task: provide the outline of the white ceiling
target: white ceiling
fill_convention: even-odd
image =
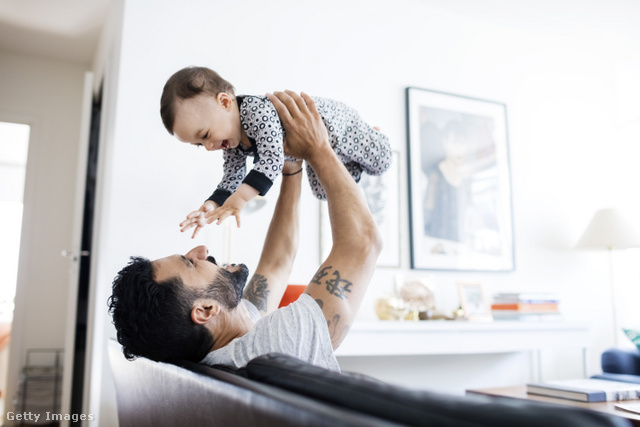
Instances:
[[[84,63],[91,63],[101,30],[106,17],[109,4],[112,0],[0,0],[0,50]],[[569,31],[582,29],[597,30],[640,40],[640,0],[432,0],[428,0],[429,4],[503,25],[535,30],[544,29]]]
[[[106,17],[110,0],[0,0],[0,50],[76,62],[88,63],[92,61],[102,27]]]

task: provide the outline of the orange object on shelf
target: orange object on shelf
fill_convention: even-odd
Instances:
[[[492,304],[491,309],[495,311],[506,310],[513,310],[521,312],[557,312],[559,309],[559,304],[556,302],[547,302],[545,303],[512,303],[496,304]]]
[[[297,300],[304,291],[307,285],[295,285],[289,284],[286,288],[278,308],[284,307]]]

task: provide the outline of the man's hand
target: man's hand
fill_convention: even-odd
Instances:
[[[207,223],[205,216],[205,214],[213,210],[219,206],[212,201],[206,201],[199,209],[188,214],[185,220],[178,225],[181,227],[181,232],[184,232],[193,227],[196,227],[192,235],[193,239],[198,233]]]
[[[324,149],[332,150],[328,138],[327,130],[320,116],[312,99],[302,92],[299,96],[293,92],[288,90],[284,92],[277,92],[265,94],[273,104],[286,131],[286,139],[284,145],[285,154],[296,158],[308,160],[313,156]]]

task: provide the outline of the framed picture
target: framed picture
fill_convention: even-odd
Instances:
[[[509,158],[507,137],[506,108],[504,104],[417,88],[406,88],[407,112],[411,257],[411,266],[415,269],[480,271],[512,271],[514,267],[514,252]]]
[[[462,283],[458,283],[458,289],[460,301],[460,305],[467,320],[488,321],[492,320],[492,316],[490,306],[485,298],[485,297],[481,284]]]
[[[400,267],[400,250],[399,187],[400,183],[399,164],[399,152],[394,150],[392,154],[392,162],[390,168],[382,176],[371,176],[363,172],[359,185],[363,192],[370,210],[377,224],[384,241],[383,249],[378,259],[377,266],[382,267]],[[321,258],[320,262],[324,261],[328,255],[332,245],[331,229],[327,203],[320,203],[320,239],[321,247],[320,254]]]

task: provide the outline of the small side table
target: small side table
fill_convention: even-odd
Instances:
[[[638,414],[618,409],[616,409],[614,405],[619,402],[583,402],[537,395],[529,394],[526,391],[526,386],[520,386],[494,388],[474,389],[466,390],[466,393],[502,397],[530,400],[563,405],[586,408],[587,409],[606,413],[628,419],[635,426],[640,426],[640,414]],[[627,402],[640,402],[640,400],[632,400]]]

